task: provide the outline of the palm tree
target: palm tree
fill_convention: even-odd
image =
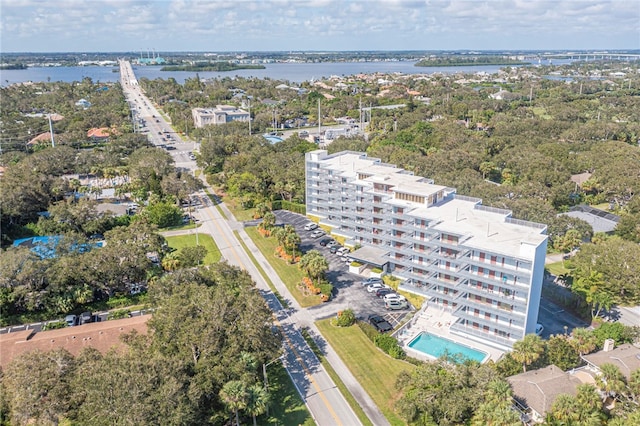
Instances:
[[[239,410],[244,409],[247,405],[247,389],[243,381],[234,380],[226,383],[223,387],[219,394],[223,402],[229,409],[233,411],[235,415],[236,425],[240,426],[239,419]]]
[[[261,224],[264,230],[265,229],[270,229],[275,225],[276,221],[276,217],[274,213],[270,212],[266,212],[263,217],[263,220]]]
[[[283,242],[284,242],[285,249],[291,249],[292,257],[292,263],[295,258],[295,251],[301,240],[295,229],[292,225],[285,225],[284,230]]]
[[[544,344],[540,337],[534,334],[528,334],[520,341],[514,343],[512,355],[513,359],[523,364],[523,372],[526,372],[526,366],[531,364],[540,358],[544,351]]]
[[[598,379],[600,388],[614,397],[623,393],[624,393],[627,388],[625,378],[616,365],[609,363],[604,363],[599,367],[601,375]]]
[[[561,424],[570,425],[575,423],[579,418],[576,399],[574,396],[566,394],[560,394],[555,400],[551,409],[550,416],[552,419],[558,421],[558,423],[548,422],[552,424]]]
[[[587,354],[593,351],[596,347],[596,340],[592,332],[585,328],[577,328],[572,331],[571,338],[572,336],[571,343],[573,347],[579,352],[580,356]]]
[[[266,412],[270,399],[270,395],[266,389],[260,384],[257,383],[247,388],[246,409],[247,412],[252,415],[253,421],[253,425],[257,426],[256,417]]]
[[[313,279],[317,279],[319,285],[320,280],[324,274],[328,269],[328,262],[321,253],[317,250],[310,250],[301,258],[300,263],[301,268],[309,277]]]

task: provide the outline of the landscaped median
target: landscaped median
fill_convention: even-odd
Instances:
[[[278,243],[275,238],[266,238],[261,235],[256,227],[247,227],[245,230],[247,234],[269,262],[291,294],[303,308],[313,306],[322,303],[321,296],[310,293],[304,294],[301,290],[301,284],[305,276],[302,270],[296,265],[289,264],[284,260],[275,256],[276,250]]]
[[[394,359],[375,346],[356,324],[349,327],[339,327],[332,325],[330,319],[315,322],[318,328],[327,342],[336,352],[387,419],[393,425],[403,425],[407,423],[394,412],[394,405],[400,396],[395,386],[397,378],[402,371],[411,371],[416,367],[408,362]]]

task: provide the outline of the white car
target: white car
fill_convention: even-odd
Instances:
[[[388,300],[390,301],[385,301],[385,308],[388,310],[397,310],[408,309],[409,307],[408,303],[405,299],[404,301],[398,300]]]
[[[325,233],[325,232],[321,230],[315,230],[311,235],[312,238],[318,238],[326,234]]]
[[[406,298],[403,296],[396,293],[391,293],[384,296],[383,299],[385,302],[390,301],[395,301],[406,302]]]
[[[386,288],[390,288],[390,287],[381,283],[374,283],[367,286],[367,292],[371,293],[375,292],[379,289]]]
[[[309,231],[314,230],[319,227],[318,226],[316,223],[312,222],[309,223],[308,223],[304,226],[304,230]]]
[[[337,250],[337,252],[338,255],[343,256],[348,253],[350,253],[350,250],[348,248],[344,247],[341,248]]]

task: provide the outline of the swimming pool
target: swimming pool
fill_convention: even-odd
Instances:
[[[438,358],[446,354],[453,355],[460,355],[468,359],[481,362],[487,357],[487,353],[473,349],[469,347],[452,341],[448,339],[430,334],[426,332],[422,332],[411,341],[408,345],[410,348],[435,358]]]

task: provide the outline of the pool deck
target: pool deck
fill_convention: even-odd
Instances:
[[[449,326],[455,322],[457,318],[441,307],[429,305],[428,307],[424,307],[404,326],[396,332],[395,336],[409,355],[418,359],[425,360],[433,360],[433,358],[419,351],[414,350],[407,345],[422,332],[427,332],[433,335],[447,339],[467,347],[484,352],[489,355],[483,362],[490,360],[497,361],[506,353],[492,346],[482,344],[470,339],[466,339],[450,332]]]

